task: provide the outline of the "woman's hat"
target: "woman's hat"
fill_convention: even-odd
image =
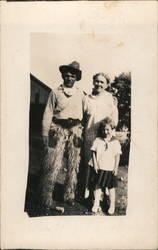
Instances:
[[[81,79],[82,71],[79,69],[80,67],[79,63],[77,61],[73,61],[73,62],[67,65],[61,65],[59,68],[60,72],[63,73],[69,72],[75,74],[77,78],[77,82],[78,81]]]

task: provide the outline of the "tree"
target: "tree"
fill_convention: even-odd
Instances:
[[[121,73],[119,76],[115,77],[113,82],[111,84],[110,88],[110,92],[116,97],[118,102],[119,116],[119,120],[117,129],[121,131],[121,130],[128,129],[129,132],[131,129],[131,74],[129,73]]]
[[[130,143],[131,122],[131,76],[130,72],[126,73],[122,73],[118,76],[115,77],[109,88],[109,92],[111,92],[113,96],[117,98],[118,103],[119,117],[119,121],[118,123],[117,130],[122,131],[129,131],[129,135],[127,140],[122,145],[122,149],[123,153],[120,162],[120,164],[125,166],[126,165],[128,166],[129,157]]]

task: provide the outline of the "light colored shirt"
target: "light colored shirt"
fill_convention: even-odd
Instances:
[[[93,142],[97,136],[98,127],[99,127],[101,121],[107,117],[109,117],[115,122],[116,126],[118,122],[118,114],[117,103],[116,101],[110,93],[106,91],[105,91],[100,95],[96,96],[92,95],[88,95],[85,97],[84,110],[84,111],[86,115],[86,121],[84,142],[85,148],[85,161],[88,163],[90,159],[91,155],[91,151],[90,149],[92,145]]]
[[[97,137],[94,142],[91,148],[91,150],[96,152],[96,158],[99,169],[103,170],[112,171],[114,170],[115,164],[115,156],[122,153],[121,150],[121,146],[118,140],[113,137],[112,137],[110,141],[108,142],[102,138]],[[92,165],[92,159],[89,164]]]
[[[118,111],[117,107],[116,102],[110,93],[106,91],[105,91],[100,95],[90,95],[85,98],[84,110],[87,114],[89,119],[88,118],[87,128],[89,128],[94,124],[98,123],[99,122],[107,117],[110,117],[115,123],[116,126],[118,122]]]
[[[42,124],[42,134],[48,137],[48,133],[52,122],[52,118],[55,117],[59,119],[67,119],[69,118],[82,120],[83,116],[83,104],[85,96],[83,92],[78,87],[68,88],[67,88],[62,85],[61,85],[56,89],[52,90],[49,96],[47,104],[44,112]]]

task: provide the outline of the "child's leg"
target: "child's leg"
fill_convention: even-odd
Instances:
[[[115,188],[111,188],[110,190],[109,188],[109,192],[110,206],[108,210],[108,212],[111,216],[114,212],[115,210]]]
[[[95,212],[99,211],[100,207],[100,203],[101,193],[102,192],[100,188],[98,190],[97,188],[94,192],[94,203],[92,208],[92,212],[97,213]]]
[[[90,193],[88,188],[86,186],[84,197],[86,200],[89,196],[89,192]]]
[[[109,190],[106,186],[105,191],[105,193],[108,197],[109,195]]]
[[[89,188],[88,188],[90,176],[90,169],[91,171],[89,164],[87,167],[86,177],[85,186],[85,192],[84,197],[86,200],[89,196]]]

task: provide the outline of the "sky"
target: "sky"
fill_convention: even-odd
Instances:
[[[81,89],[85,90],[87,92],[91,92],[92,86],[92,79],[93,75],[99,72],[103,72],[109,75],[112,81],[115,76],[116,76],[123,72],[127,72],[131,71],[130,64],[130,57],[131,55],[129,47],[128,38],[128,34],[126,35],[118,32],[118,34],[112,34],[102,34],[104,33],[96,34],[92,33],[70,34],[65,34],[61,33],[57,34],[49,33],[31,33],[31,73],[40,80],[50,87],[55,88],[61,84],[62,80],[61,75],[59,71],[59,66],[69,64],[73,61],[78,61],[80,64],[80,68],[82,71],[82,80],[75,84],[79,84]]]

